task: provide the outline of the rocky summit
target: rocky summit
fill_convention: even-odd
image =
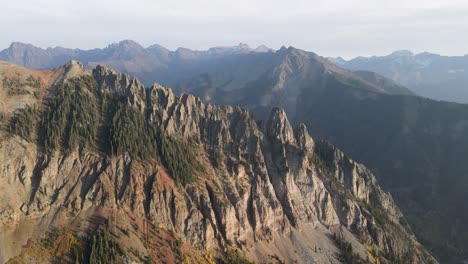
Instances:
[[[169,89],[157,84],[145,88],[138,79],[119,73],[101,65],[86,71],[79,62],[73,61],[51,71],[34,71],[6,63],[0,65],[0,164],[0,263],[102,263],[106,261],[117,263],[435,263],[435,259],[419,244],[391,196],[380,188],[373,174],[363,165],[358,163],[327,142],[314,140],[304,124],[292,127],[283,108],[273,108],[265,122],[256,121],[250,112],[238,107],[210,105],[189,94],[176,95]]]

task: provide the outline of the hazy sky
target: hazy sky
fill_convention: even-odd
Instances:
[[[8,47],[12,41],[19,41],[33,44],[41,47],[60,46],[86,49],[98,47],[102,48],[111,43],[126,39],[132,39],[146,46],[157,43],[172,49],[182,46],[194,49],[204,49],[214,46],[234,45],[241,42],[254,46],[264,44],[275,49],[283,46],[291,46],[315,52],[323,56],[339,56],[350,57],[360,55],[383,55],[399,49],[408,49],[418,52],[427,51],[449,55],[463,55],[468,53],[468,1],[464,0],[322,0],[233,0],[229,1],[219,0],[100,0],[14,0],[1,2],[0,31],[0,49]]]

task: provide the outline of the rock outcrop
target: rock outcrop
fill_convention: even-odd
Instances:
[[[0,148],[0,201],[0,229],[4,238],[0,244],[1,263],[20,253],[21,247],[7,244],[16,239],[22,240],[32,238],[37,244],[47,233],[47,226],[64,227],[74,232],[79,239],[104,222],[114,227],[111,231],[128,258],[142,261],[149,256],[156,261],[167,261],[168,255],[173,255],[182,260],[181,252],[187,256],[211,253],[220,260],[234,250],[242,251],[248,258],[260,263],[279,261],[287,263],[340,263],[340,256],[344,251],[335,240],[346,240],[360,258],[375,263],[382,263],[406,260],[410,263],[427,263],[434,260],[416,240],[408,226],[402,223],[403,216],[388,193],[382,192],[371,172],[328,143],[314,141],[303,124],[294,130],[283,109],[273,108],[268,122],[259,124],[247,110],[236,107],[205,104],[200,99],[188,94],[177,96],[169,89],[156,84],[146,89],[137,79],[117,73],[100,65],[90,73],[74,75],[92,78],[93,88],[80,87],[87,93],[117,95],[132,109],[145,116],[149,126],[158,127],[167,136],[182,143],[195,154],[197,167],[192,176],[193,180],[186,184],[175,181],[175,176],[159,156],[143,159],[126,152],[118,155],[108,154],[96,148],[81,146],[67,152],[60,151],[48,152],[41,148],[40,142],[29,142],[16,135],[8,135],[4,130]],[[47,97],[41,97],[32,103],[40,109],[48,107]],[[173,243],[169,241],[182,241],[183,247],[163,247]]]

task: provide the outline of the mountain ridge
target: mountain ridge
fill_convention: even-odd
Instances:
[[[464,188],[468,182],[465,176],[468,172],[463,159],[468,138],[467,120],[468,108],[463,104],[432,100],[420,97],[393,81],[368,71],[354,72],[331,65],[311,53],[284,48],[274,54],[249,56],[250,60],[240,57],[230,63],[198,76],[189,81],[183,82],[174,89],[179,93],[187,91],[201,97],[204,101],[226,105],[238,105],[251,110],[257,119],[267,119],[269,107],[278,106],[284,107],[293,124],[305,123],[310,131],[318,138],[331,142],[365,164],[375,172],[384,189],[391,192],[402,210],[410,217],[409,221],[424,244],[447,263],[457,263],[465,260],[467,255],[465,229],[456,219],[467,219]],[[447,246],[446,241],[454,243]]]
[[[259,126],[250,113],[238,107],[205,104],[200,99],[188,94],[178,97],[171,90],[156,84],[147,89],[135,78],[114,71],[104,66],[98,66],[92,72],[83,70],[81,63],[71,62],[51,73],[48,82],[41,78],[38,85],[26,81],[42,74],[6,64],[0,71],[4,79],[18,76],[19,89],[26,91],[7,95],[17,102],[25,102],[16,108],[3,107],[2,115],[11,121],[0,139],[0,165],[6,173],[1,177],[2,199],[8,202],[1,207],[1,230],[6,230],[2,256],[17,256],[15,262],[35,256],[47,259],[47,252],[55,250],[55,257],[70,261],[65,253],[92,231],[112,240],[128,258],[140,260],[189,261],[211,250],[216,258],[242,258],[244,251],[247,257],[263,262],[274,260],[308,262],[311,258],[324,263],[338,263],[344,258],[369,258],[370,262],[403,260],[409,263],[435,261],[416,241],[408,226],[400,223],[402,215],[389,195],[381,190],[371,172],[329,144],[312,140],[304,124],[293,129],[283,109],[274,107],[266,124]],[[24,230],[20,239],[33,239],[33,246],[21,253],[7,245],[17,229]],[[60,229],[57,239],[42,242],[41,237],[55,231],[45,228],[50,224]],[[10,86],[1,84],[0,94],[6,95]],[[82,259],[97,257],[84,249]],[[45,92],[36,96],[31,92],[37,89]],[[71,244],[64,245],[62,241],[70,238]],[[102,138],[110,138],[110,143],[101,142]],[[348,246],[341,239],[352,245],[351,255]],[[100,124],[103,120],[113,120],[108,124]],[[202,255],[205,260],[211,259],[210,255]],[[130,128],[137,136],[127,133]],[[34,121],[22,123],[23,118]],[[293,247],[298,252],[291,255]],[[67,118],[70,112],[74,118]]]
[[[465,124],[462,106],[446,103],[438,103],[421,99],[415,96],[401,96],[412,92],[389,80],[369,72],[361,76],[357,73],[340,68],[314,53],[298,50],[292,47],[283,47],[276,52],[239,54],[205,62],[198,60],[164,62],[165,55],[156,61],[163,62],[158,70],[146,73],[147,80],[162,79],[179,85],[172,86],[176,93],[193,93],[204,101],[224,105],[237,105],[250,109],[257,120],[267,120],[272,107],[281,106],[287,113],[294,126],[304,122],[316,137],[330,141],[349,153],[357,160],[366,164],[375,172],[385,190],[391,191],[399,205],[409,217],[409,221],[421,241],[442,260],[458,258],[464,259],[464,227],[455,223],[457,218],[464,217],[463,192],[459,188],[465,184],[463,162],[458,153],[463,153]],[[195,76],[192,80],[178,82],[180,76],[188,77]],[[446,241],[453,241],[456,246],[447,248]],[[448,193],[444,191],[455,187],[456,192]],[[444,204],[457,204],[448,209]],[[120,60],[115,60],[116,65],[125,63]],[[443,181],[444,177],[450,177],[451,181]],[[449,234],[461,234],[458,238]],[[433,212],[429,215],[424,214],[425,211]],[[434,145],[427,142],[441,142]],[[460,160],[456,164],[451,160]],[[436,228],[427,227],[434,224]]]
[[[464,103],[468,103],[468,92],[465,90],[468,83],[465,72],[468,71],[468,55],[456,56],[446,56],[427,52],[417,53],[413,53],[409,51],[397,51],[385,56],[359,57],[348,60],[330,58],[330,60],[339,66],[351,70],[362,70],[373,71],[393,80],[398,83],[407,87],[417,94],[431,99]]]
[[[92,49],[88,50],[70,49],[59,47],[43,49],[25,43],[15,42],[8,48],[0,51],[0,59],[33,69],[48,69],[57,67],[72,59],[80,61],[88,68],[92,68],[100,64],[105,64],[119,71],[139,77],[145,85],[149,86],[156,80],[164,85],[173,87],[183,80],[189,80],[198,75],[216,69],[217,65],[222,65],[232,61],[232,56],[236,57],[249,54],[276,53],[282,53],[293,50],[301,51],[292,47],[274,50],[262,45],[254,49],[245,44],[241,43],[237,46],[227,47],[214,47],[207,50],[193,50],[185,48],[178,48],[172,51],[156,43],[145,48],[133,40],[124,40],[117,43],[113,43],[102,49]],[[324,59],[318,56],[316,57],[325,63]],[[315,53],[305,52],[311,54]]]
[[[336,66],[317,54],[296,49],[292,47],[288,48],[283,47],[274,54],[254,54],[247,56],[238,56],[227,63],[198,76],[187,82],[182,82],[175,86],[175,92],[189,92],[201,97],[206,101],[229,105],[239,105],[255,112],[258,119],[265,119],[271,107],[278,106],[284,107],[293,121],[297,110],[296,101],[303,89],[307,89],[310,84],[315,84],[313,89],[321,89],[328,78],[339,78],[344,82],[350,82],[348,86],[363,96],[368,92],[388,94],[412,94],[409,90],[390,81],[383,77],[375,76],[375,80],[369,79],[365,76],[360,76],[354,73]],[[379,77],[382,81],[378,84]]]

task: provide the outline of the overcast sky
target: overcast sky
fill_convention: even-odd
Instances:
[[[86,49],[106,46],[111,43],[126,39],[132,39],[145,46],[157,43],[173,50],[180,46],[195,49],[204,49],[215,46],[235,45],[240,42],[246,43],[253,47],[263,44],[276,49],[282,46],[291,46],[315,52],[323,56],[342,56],[348,58],[360,55],[384,55],[398,49],[409,49],[416,52],[428,51],[448,55],[463,55],[468,53],[468,1],[464,0],[318,0],[234,0],[229,1],[219,0],[77,0],[15,0],[1,2],[0,31],[0,49],[7,48],[12,41],[21,41],[45,48],[59,46]]]

